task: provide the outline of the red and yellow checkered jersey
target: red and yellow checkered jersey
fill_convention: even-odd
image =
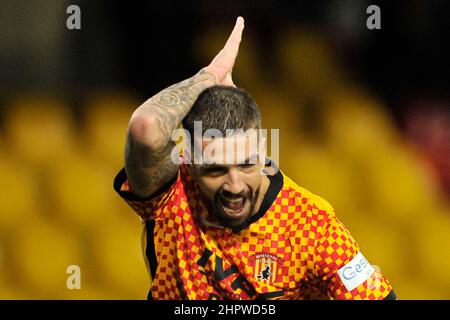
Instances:
[[[300,187],[280,171],[273,176],[269,176],[270,184],[259,211],[241,230],[235,231],[212,224],[204,223],[207,212],[199,195],[198,185],[190,176],[185,166],[181,165],[176,180],[156,196],[150,199],[144,199],[134,196],[127,181],[124,169],[115,178],[115,189],[146,223],[146,254],[150,264],[150,271],[153,279],[149,295],[150,299],[352,299],[383,299],[395,295],[390,284],[379,272],[374,270],[360,252],[359,247],[346,228],[337,218],[331,205],[323,199]]]

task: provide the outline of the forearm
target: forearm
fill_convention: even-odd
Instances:
[[[244,23],[243,19],[239,17],[236,22],[235,26],[223,49],[217,54],[209,65],[192,77],[165,89],[149,99],[136,109],[130,120],[127,132],[127,138],[125,150],[125,167],[131,188],[136,195],[146,197],[153,194],[161,187],[172,180],[177,175],[178,165],[172,161],[171,154],[175,145],[171,138],[172,134],[179,126],[181,122],[188,113],[203,90],[214,85],[234,85],[231,76],[232,69],[237,55]]]
[[[164,148],[170,140],[172,132],[178,127],[182,120],[187,114],[200,94],[203,90],[218,83],[217,79],[213,74],[203,69],[192,77],[171,86],[163,90],[143,103],[133,114],[130,121],[129,134],[139,142],[157,150]]]

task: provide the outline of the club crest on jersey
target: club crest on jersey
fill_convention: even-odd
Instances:
[[[276,279],[278,274],[278,270],[281,263],[280,258],[274,255],[266,253],[258,253],[251,256],[249,260],[253,267],[254,271],[254,276],[256,280],[269,284],[273,283]]]

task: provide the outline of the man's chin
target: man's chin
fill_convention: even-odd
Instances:
[[[221,225],[228,228],[232,229],[234,231],[241,228],[246,225],[250,218],[251,214],[251,207],[249,208],[243,208],[243,212],[232,213],[228,212],[223,208],[217,208],[216,213],[216,217]]]
[[[228,228],[234,231],[238,231],[242,229],[243,227],[247,225],[249,218],[249,216],[248,216],[241,219],[230,219],[222,220],[224,219],[219,219],[219,223],[224,227]]]

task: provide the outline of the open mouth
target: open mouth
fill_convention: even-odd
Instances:
[[[226,198],[221,198],[220,201],[222,205],[224,212],[230,215],[239,215],[243,210],[247,201],[248,200],[244,197],[242,198],[236,198],[232,199]]]

